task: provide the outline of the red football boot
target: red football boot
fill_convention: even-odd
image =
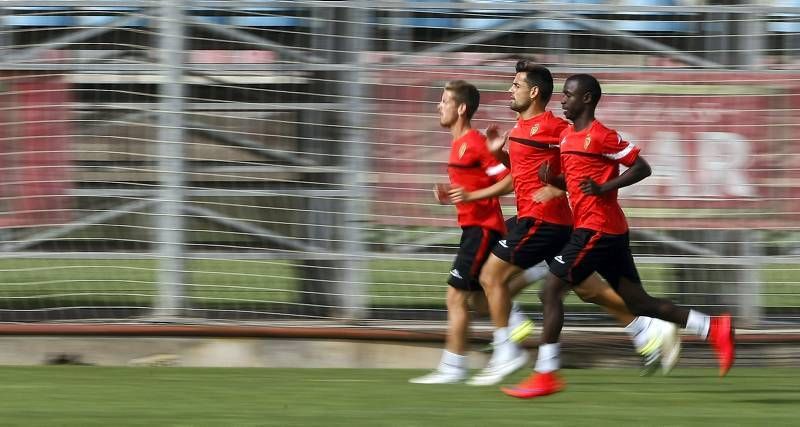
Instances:
[[[715,350],[719,361],[720,371],[720,376],[725,376],[728,372],[733,364],[735,357],[735,331],[732,322],[731,316],[727,314],[711,317],[708,339],[709,342]]]
[[[513,397],[522,398],[532,398],[549,395],[561,391],[565,387],[564,383],[555,372],[541,373],[535,372],[525,380],[513,387],[502,387],[501,390],[506,394]]]

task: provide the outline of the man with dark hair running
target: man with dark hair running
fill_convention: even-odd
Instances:
[[[507,236],[495,246],[480,274],[480,282],[484,289],[495,328],[493,345],[494,353],[487,367],[468,382],[475,385],[489,385],[498,383],[507,375],[520,368],[517,357],[524,351],[514,339],[513,329],[508,326],[509,313],[512,306],[508,283],[523,271],[543,261],[550,263],[569,240],[572,230],[572,215],[563,191],[545,185],[539,180],[538,171],[541,165],[548,162],[558,164],[560,135],[570,124],[565,120],[557,117],[545,109],[553,92],[553,78],[548,68],[522,59],[516,65],[514,78],[509,90],[512,97],[510,108],[519,114],[517,122],[506,138],[498,135],[497,127],[490,127],[487,131],[491,152],[511,170],[517,208],[517,222],[510,227]],[[645,361],[645,373],[652,373],[661,359],[665,374],[676,364],[680,348],[680,340],[674,325],[655,319],[634,317],[621,299],[598,275],[589,275],[583,284],[575,289],[580,298],[606,307],[610,314],[623,324],[631,335],[636,349]],[[549,192],[548,197],[542,197],[542,192]],[[558,192],[557,198],[552,191]]]
[[[668,300],[652,297],[644,290],[631,253],[627,220],[617,200],[618,189],[637,183],[651,174],[650,166],[639,153],[638,147],[622,139],[616,131],[605,126],[595,118],[595,110],[601,96],[600,84],[592,75],[578,73],[568,78],[564,84],[561,104],[566,118],[574,124],[563,133],[560,143],[560,171],[557,162],[542,165],[539,172],[540,180],[568,191],[575,227],[569,242],[559,253],[552,264],[541,293],[544,313],[543,333],[534,372],[530,377],[514,387],[501,388],[505,394],[521,398],[530,398],[552,394],[563,389],[564,385],[556,373],[559,368],[559,340],[564,315],[561,295],[564,286],[581,287],[584,280],[595,271],[602,275],[626,303],[627,307],[636,315],[654,317],[677,324],[709,342],[718,356],[721,377],[726,375],[734,361],[735,347],[734,330],[730,315],[712,316],[677,306]],[[629,167],[622,174],[619,170],[619,164]]]

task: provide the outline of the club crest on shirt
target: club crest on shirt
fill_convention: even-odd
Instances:
[[[591,142],[591,136],[589,135],[587,135],[584,141],[584,150],[588,149],[589,146]]]
[[[461,159],[466,151],[467,149],[467,144],[466,142],[462,144],[459,149],[459,159]]]
[[[537,123],[531,128],[530,132],[530,136],[532,136],[538,132],[539,128],[539,123]]]

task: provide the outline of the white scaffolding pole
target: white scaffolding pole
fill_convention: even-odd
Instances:
[[[184,130],[183,123],[184,97],[183,72],[185,5],[184,0],[176,0],[168,2],[161,2],[159,24],[161,65],[164,82],[160,87],[160,97],[158,143],[160,186],[156,228],[159,264],[159,293],[153,313],[156,318],[167,318],[179,315],[183,307],[184,285],[184,222],[182,213],[184,180]]]

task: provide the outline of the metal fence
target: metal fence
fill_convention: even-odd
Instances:
[[[457,77],[475,82],[483,93],[476,125],[514,123],[506,93],[516,60],[527,57],[551,67],[559,85],[568,74],[588,71],[600,77],[605,93],[598,117],[643,147],[655,175],[623,194],[623,205],[631,220],[634,251],[650,291],[711,311],[734,310],[742,325],[775,325],[797,322],[800,304],[797,182],[796,138],[800,117],[798,36],[800,5],[625,0],[549,2],[493,1],[51,1],[25,2],[8,0],[0,8],[2,111],[0,289],[3,321],[166,319],[174,321],[224,319],[238,322],[423,320],[444,318],[445,279],[459,238],[453,208],[436,205],[428,190],[444,176],[449,135],[439,129],[434,110],[444,83]],[[568,323],[606,322],[595,308],[570,299]],[[521,297],[527,309],[538,310],[535,293]],[[505,213],[513,216],[513,199],[507,198]]]

